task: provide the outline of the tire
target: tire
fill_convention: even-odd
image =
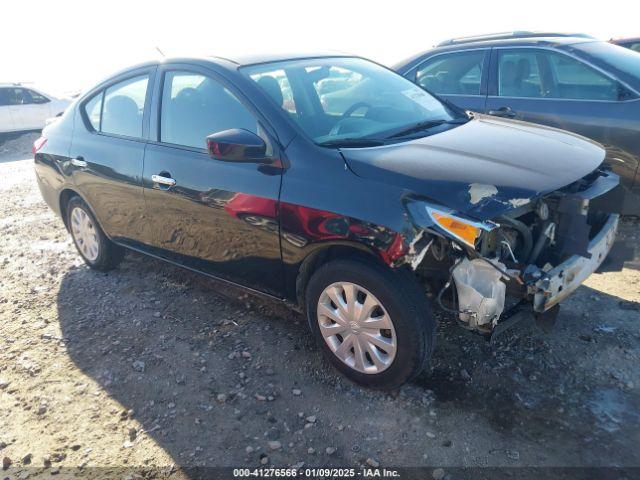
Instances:
[[[67,204],[66,219],[68,228],[78,252],[88,266],[93,269],[104,272],[114,269],[122,260],[124,256],[124,249],[108,239],[87,204],[79,196],[73,196]]]
[[[434,346],[436,324],[428,300],[415,281],[406,272],[394,271],[387,267],[363,260],[346,259],[332,261],[320,267],[312,276],[307,286],[305,299],[308,322],[319,346],[335,368],[352,381],[365,386],[383,390],[393,390],[414,378],[426,367]],[[367,317],[377,323],[363,322],[354,315],[350,317],[338,308],[334,300],[340,292],[341,308],[348,308],[346,291],[356,292],[353,305],[364,310],[371,309],[372,304],[379,303]],[[358,362],[356,358],[356,348],[365,353]],[[347,329],[342,322],[346,317],[352,319]],[[377,328],[381,327],[374,336],[375,344],[369,341]],[[351,348],[345,348],[345,342],[351,342]],[[357,347],[350,338],[356,339]],[[370,329],[365,325],[377,327]]]

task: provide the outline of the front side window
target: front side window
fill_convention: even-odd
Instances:
[[[218,82],[209,77],[191,72],[170,71],[165,74],[162,97],[160,134],[160,138],[162,142],[202,149],[206,148],[206,137],[214,133],[230,129],[245,129],[258,134],[258,125],[256,119],[247,109],[231,92]]]
[[[436,94],[479,95],[480,91],[482,70],[486,53],[485,49],[438,55],[424,62],[416,71],[416,81],[419,85]]]
[[[529,50],[518,50],[514,51],[506,50],[504,51],[499,51],[498,64],[498,95],[508,97],[517,97],[540,98],[545,96],[543,90],[539,64],[539,56],[535,51]]]
[[[626,99],[630,92],[617,81],[577,59],[561,53],[543,49],[520,49],[516,50],[508,49],[499,52],[498,71],[498,95],[508,97],[520,97],[577,100],[599,100],[614,101]]]
[[[277,69],[259,73],[252,76],[253,80],[257,82],[269,96],[277,105],[293,115],[297,115],[297,112],[292,90],[288,77],[283,69]]]
[[[615,101],[619,99],[620,91],[620,86],[618,82],[609,78],[603,74],[574,58],[554,52],[545,52],[549,62],[551,85],[549,89],[549,97],[553,98]]]
[[[377,64],[358,58],[332,58],[294,60],[243,67],[242,71],[259,85],[265,94],[276,102],[288,115],[315,143],[322,144],[343,140],[355,141],[363,139],[381,141],[394,136],[393,132],[425,122],[436,124],[447,123],[462,114],[451,110],[423,89],[401,76]],[[284,84],[291,92],[291,104],[285,103]],[[287,105],[295,105],[295,116]],[[279,72],[277,76],[270,72]]]
[[[142,132],[143,116],[148,80],[148,76],[144,75],[129,79],[111,86],[105,90],[102,116],[101,131],[105,133],[120,135],[137,138],[142,138]]]

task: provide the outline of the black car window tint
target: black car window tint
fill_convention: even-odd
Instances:
[[[284,69],[277,69],[272,71],[262,72],[250,76],[257,83],[278,106],[284,109],[292,115],[297,115],[298,113],[290,81]]]
[[[100,93],[91,98],[84,106],[84,111],[87,119],[88,119],[94,130],[99,131],[100,129],[100,123],[102,106],[102,102],[103,92]]]
[[[103,109],[101,131],[105,133],[120,135],[137,138],[142,137],[142,129],[143,111],[145,102],[148,80],[148,76],[144,75],[123,81],[112,86],[106,89]]]
[[[542,84],[541,75],[537,56],[535,51],[530,50],[512,51],[499,51],[498,72],[498,96],[510,97],[540,98],[545,96],[544,90]]]
[[[189,72],[171,72],[165,73],[162,97],[160,132],[160,138],[162,142],[197,148],[206,148],[206,137],[214,133],[230,129],[245,129],[258,134],[258,125],[256,119],[238,99],[227,89],[218,82],[209,77]]]
[[[553,85],[548,97],[553,98],[583,100],[606,100],[613,101],[618,100],[621,94],[621,85],[616,81],[578,60],[567,55],[549,51],[544,53],[549,63]]]
[[[434,93],[439,94],[478,95],[480,94],[482,68],[485,57],[485,50],[477,50],[475,51],[461,52],[439,55],[428,60],[417,69],[416,76],[416,82],[424,88]]]

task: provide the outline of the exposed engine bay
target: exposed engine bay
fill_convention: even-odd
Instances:
[[[519,199],[513,202],[514,208],[490,222],[471,224],[480,228],[481,232],[475,239],[463,233],[451,239],[436,222],[430,230],[435,235],[415,272],[426,279],[433,279],[436,272],[450,272],[436,298],[441,308],[456,314],[464,327],[489,334],[498,325],[505,311],[526,304],[537,314],[541,315],[550,310],[571,293],[602,263],[614,242],[618,220],[615,205],[619,204],[614,197],[618,179],[615,174],[599,169],[562,189],[535,199]],[[441,224],[439,214],[431,214]]]

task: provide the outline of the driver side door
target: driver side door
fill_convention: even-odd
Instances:
[[[279,297],[283,290],[283,274],[280,251],[277,207],[282,172],[279,168],[262,166],[254,163],[228,162],[212,158],[206,148],[206,137],[213,133],[236,128],[248,130],[261,136],[271,148],[271,155],[277,155],[276,143],[258,115],[232,87],[211,71],[195,67],[164,65],[160,70],[154,92],[151,140],[145,151],[143,179],[146,209],[142,250],[183,266]]]

